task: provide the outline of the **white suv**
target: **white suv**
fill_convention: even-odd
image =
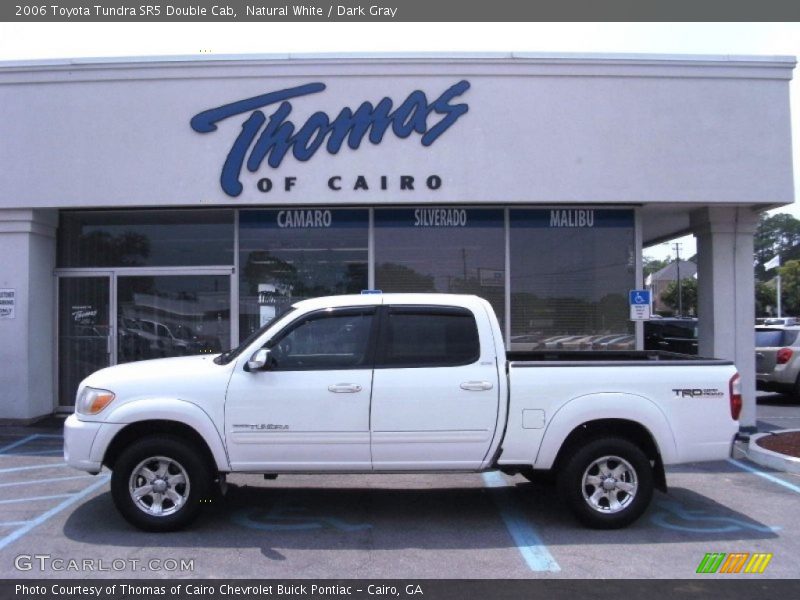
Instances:
[[[800,325],[791,326],[760,326],[755,328],[756,364],[756,371],[757,389],[761,390],[783,392],[800,400]]]

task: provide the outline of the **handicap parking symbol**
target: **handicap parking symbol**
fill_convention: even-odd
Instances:
[[[725,533],[746,530],[752,530],[764,533],[772,533],[781,529],[776,526],[766,526],[753,523],[727,516],[716,516],[705,510],[699,509],[689,509],[680,502],[672,500],[665,500],[656,504],[661,510],[652,515],[651,522],[660,527],[683,532],[696,533]]]

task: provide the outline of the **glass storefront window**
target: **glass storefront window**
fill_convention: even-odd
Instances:
[[[385,292],[431,292],[473,294],[488,300],[492,305],[503,328],[505,308],[505,248],[504,211],[500,209],[481,209],[417,207],[398,209],[375,209],[375,286]]]
[[[230,348],[230,276],[212,275],[159,275],[155,276],[121,276],[117,278],[117,363],[123,363],[146,359],[201,354],[215,354]]]
[[[58,267],[113,267],[234,265],[234,210],[205,210],[61,211],[58,238]]]
[[[358,293],[368,287],[368,245],[369,211],[362,209],[286,209],[282,210],[242,210],[239,215],[240,323],[240,339],[245,339],[250,333],[271,320],[286,307],[300,300],[319,296]]]
[[[635,287],[635,244],[633,211],[604,209],[511,209],[510,214],[511,326],[510,350],[551,349],[589,350],[634,349],[633,324],[629,321],[628,292]]]

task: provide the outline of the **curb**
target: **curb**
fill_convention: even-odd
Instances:
[[[776,470],[800,474],[800,458],[792,457],[763,448],[757,445],[756,441],[761,438],[766,437],[771,435],[771,433],[759,433],[751,436],[748,445],[747,458],[756,463]],[[779,431],[773,433],[784,433],[800,431],[800,429],[788,429]]]

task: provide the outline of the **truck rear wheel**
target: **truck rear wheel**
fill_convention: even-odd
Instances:
[[[201,500],[208,498],[212,482],[211,470],[201,458],[202,454],[191,445],[178,438],[151,435],[132,444],[121,453],[114,465],[111,481],[111,493],[116,507],[127,521],[140,529],[157,532],[177,530],[185,526],[195,518],[200,508]]]
[[[561,468],[558,477],[559,492],[577,518],[587,526],[600,529],[613,529],[627,526],[640,517],[651,501],[654,487],[652,467],[645,453],[634,444],[622,438],[607,437],[594,439],[577,449]]]

